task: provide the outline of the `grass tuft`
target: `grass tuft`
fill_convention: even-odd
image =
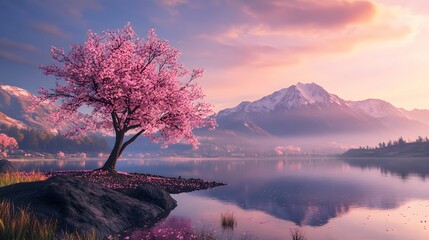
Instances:
[[[2,187],[18,183],[25,182],[29,182],[46,180],[46,176],[38,172],[29,172],[28,173],[24,172],[8,173],[4,173],[0,174],[0,187]]]
[[[60,239],[67,240],[95,240],[97,239],[96,234],[94,230],[92,230],[92,231],[85,234],[82,234],[77,231],[70,233],[66,232],[62,234],[62,238]]]
[[[233,230],[237,225],[237,221],[235,217],[233,212],[227,212],[225,213],[221,213],[221,225],[224,230],[229,230],[227,229]]]
[[[17,240],[32,239],[47,239],[45,240],[55,239],[56,222],[44,220],[45,221],[40,221],[33,216],[30,212],[28,208],[20,209],[16,209],[12,203],[8,201],[2,201],[0,204],[0,239],[13,239]]]
[[[53,240],[57,239],[72,240],[97,240],[95,230],[85,234],[81,234],[76,231],[72,233],[68,232],[64,232],[60,234],[61,238],[57,235],[58,231],[56,220],[39,220],[31,213],[28,207],[20,209],[15,207],[13,203],[9,201],[3,200],[0,204],[0,239],[29,240]],[[46,176],[37,172],[23,173],[25,172],[18,172],[14,173],[4,173],[0,174],[0,187],[2,187],[23,182],[29,182],[46,180]]]

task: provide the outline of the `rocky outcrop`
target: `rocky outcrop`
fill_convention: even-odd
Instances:
[[[146,202],[153,204],[157,206],[166,211],[169,211],[177,206],[176,201],[170,201],[171,196],[164,190],[151,184],[145,184],[133,189],[116,189],[126,195],[133,198]]]
[[[30,208],[37,217],[42,218],[53,218],[58,220],[59,231],[64,230],[84,232],[95,230],[97,237],[103,238],[129,227],[144,224],[149,224],[158,218],[165,217],[176,205],[175,200],[166,192],[153,186],[142,187],[139,193],[135,192],[129,196],[117,191],[106,188],[96,183],[89,182],[85,180],[66,176],[55,176],[45,181],[25,183],[22,183],[0,188],[0,199],[8,199],[14,203],[16,207],[30,206]],[[146,197],[142,194],[150,194]]]
[[[0,162],[0,173],[15,172],[17,172],[17,168],[14,166],[12,162],[11,162],[6,159],[1,159]]]

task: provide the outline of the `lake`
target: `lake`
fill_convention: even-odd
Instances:
[[[144,231],[137,228],[130,232],[132,239],[138,239],[150,235],[166,239],[174,239],[178,236],[183,236],[186,240],[191,232],[197,234],[203,232],[214,236],[219,239],[291,239],[290,234],[291,229],[298,229],[305,234],[307,240],[333,239],[375,239],[379,240],[408,239],[429,239],[429,159],[381,159],[375,160],[361,159],[345,160],[327,157],[313,158],[292,158],[284,157],[275,159],[127,159],[118,161],[117,167],[119,171],[147,173],[174,177],[197,178],[222,182],[228,185],[212,189],[172,195],[179,204],[166,219],[156,225],[149,231]],[[15,161],[20,170],[44,170],[95,169],[104,163],[99,160],[47,160],[43,161]],[[221,229],[220,218],[221,213],[233,213],[238,223],[234,229]]]

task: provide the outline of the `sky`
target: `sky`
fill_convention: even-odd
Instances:
[[[398,107],[429,109],[429,44],[429,1],[425,0],[204,0],[132,0],[125,1],[104,0],[0,0],[0,82],[24,88],[36,94],[39,87],[49,87],[54,85],[54,79],[43,75],[37,66],[51,64],[50,46],[62,47],[67,51],[70,45],[83,43],[87,38],[87,31],[101,32],[121,28],[129,21],[139,36],[144,37],[149,29],[155,28],[159,38],[169,40],[170,44],[181,51],[181,60],[188,69],[199,67],[205,68],[204,77],[198,81],[216,111],[237,105],[242,101],[253,101],[298,82],[319,84],[329,91],[346,100],[359,100],[374,98],[386,100]]]

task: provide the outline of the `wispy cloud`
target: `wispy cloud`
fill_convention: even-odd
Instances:
[[[0,58],[2,58],[8,61],[20,64],[31,66],[33,67],[36,66],[35,64],[26,58],[21,57],[17,55],[13,54],[9,52],[3,51],[0,50]]]
[[[269,28],[278,29],[294,27],[318,29],[319,28],[328,28],[341,27],[352,24],[366,22],[372,19],[375,14],[376,8],[375,4],[369,1],[361,0],[357,1],[335,0],[327,0],[323,1],[317,0],[290,0],[286,1],[280,0],[268,0],[264,1],[252,0],[241,0],[237,2],[242,12],[243,12],[255,21]]]
[[[248,65],[254,67],[262,67],[280,65],[288,65],[298,63],[302,58],[315,57],[321,54],[338,53],[348,52],[360,44],[374,43],[402,39],[414,33],[416,21],[408,16],[406,11],[399,9],[390,9],[365,1],[325,1],[318,3],[309,0],[305,1],[301,0],[281,1],[273,0],[267,1],[266,5],[254,0],[246,1],[239,6],[244,12],[259,20],[254,23],[249,23],[242,20],[226,25],[215,33],[201,34],[199,38],[211,43],[200,45],[201,49],[195,50],[210,57],[210,61],[220,63],[226,66]],[[302,9],[299,11],[308,11],[311,16],[287,16],[281,15],[276,8],[280,9],[286,15],[294,9]],[[304,7],[313,2],[314,6]],[[227,56],[228,60],[222,60]],[[340,14],[335,14],[336,10]],[[348,13],[343,16],[343,12]],[[296,26],[305,26],[301,28]]]
[[[189,2],[189,0],[159,0],[160,3],[165,6],[172,7],[179,5],[185,4]]]
[[[171,16],[178,16],[179,14],[179,10],[177,9],[179,6],[187,4],[191,2],[191,0],[158,0],[155,2],[159,4],[159,5],[167,10]]]
[[[66,38],[67,36],[68,35],[64,32],[57,26],[53,24],[49,23],[39,23],[34,22],[30,23],[30,25],[33,29],[43,33],[48,34],[55,37],[60,38]]]
[[[29,52],[39,52],[40,50],[35,46],[31,44],[23,43],[22,43],[4,38],[0,38],[0,47],[2,48],[19,50]]]
[[[101,3],[97,0],[77,0],[69,1],[47,0],[41,1],[35,0],[26,0],[38,8],[42,8],[50,12],[64,14],[74,17],[78,17],[78,18],[82,17],[85,11],[92,10],[97,10],[101,8]]]

